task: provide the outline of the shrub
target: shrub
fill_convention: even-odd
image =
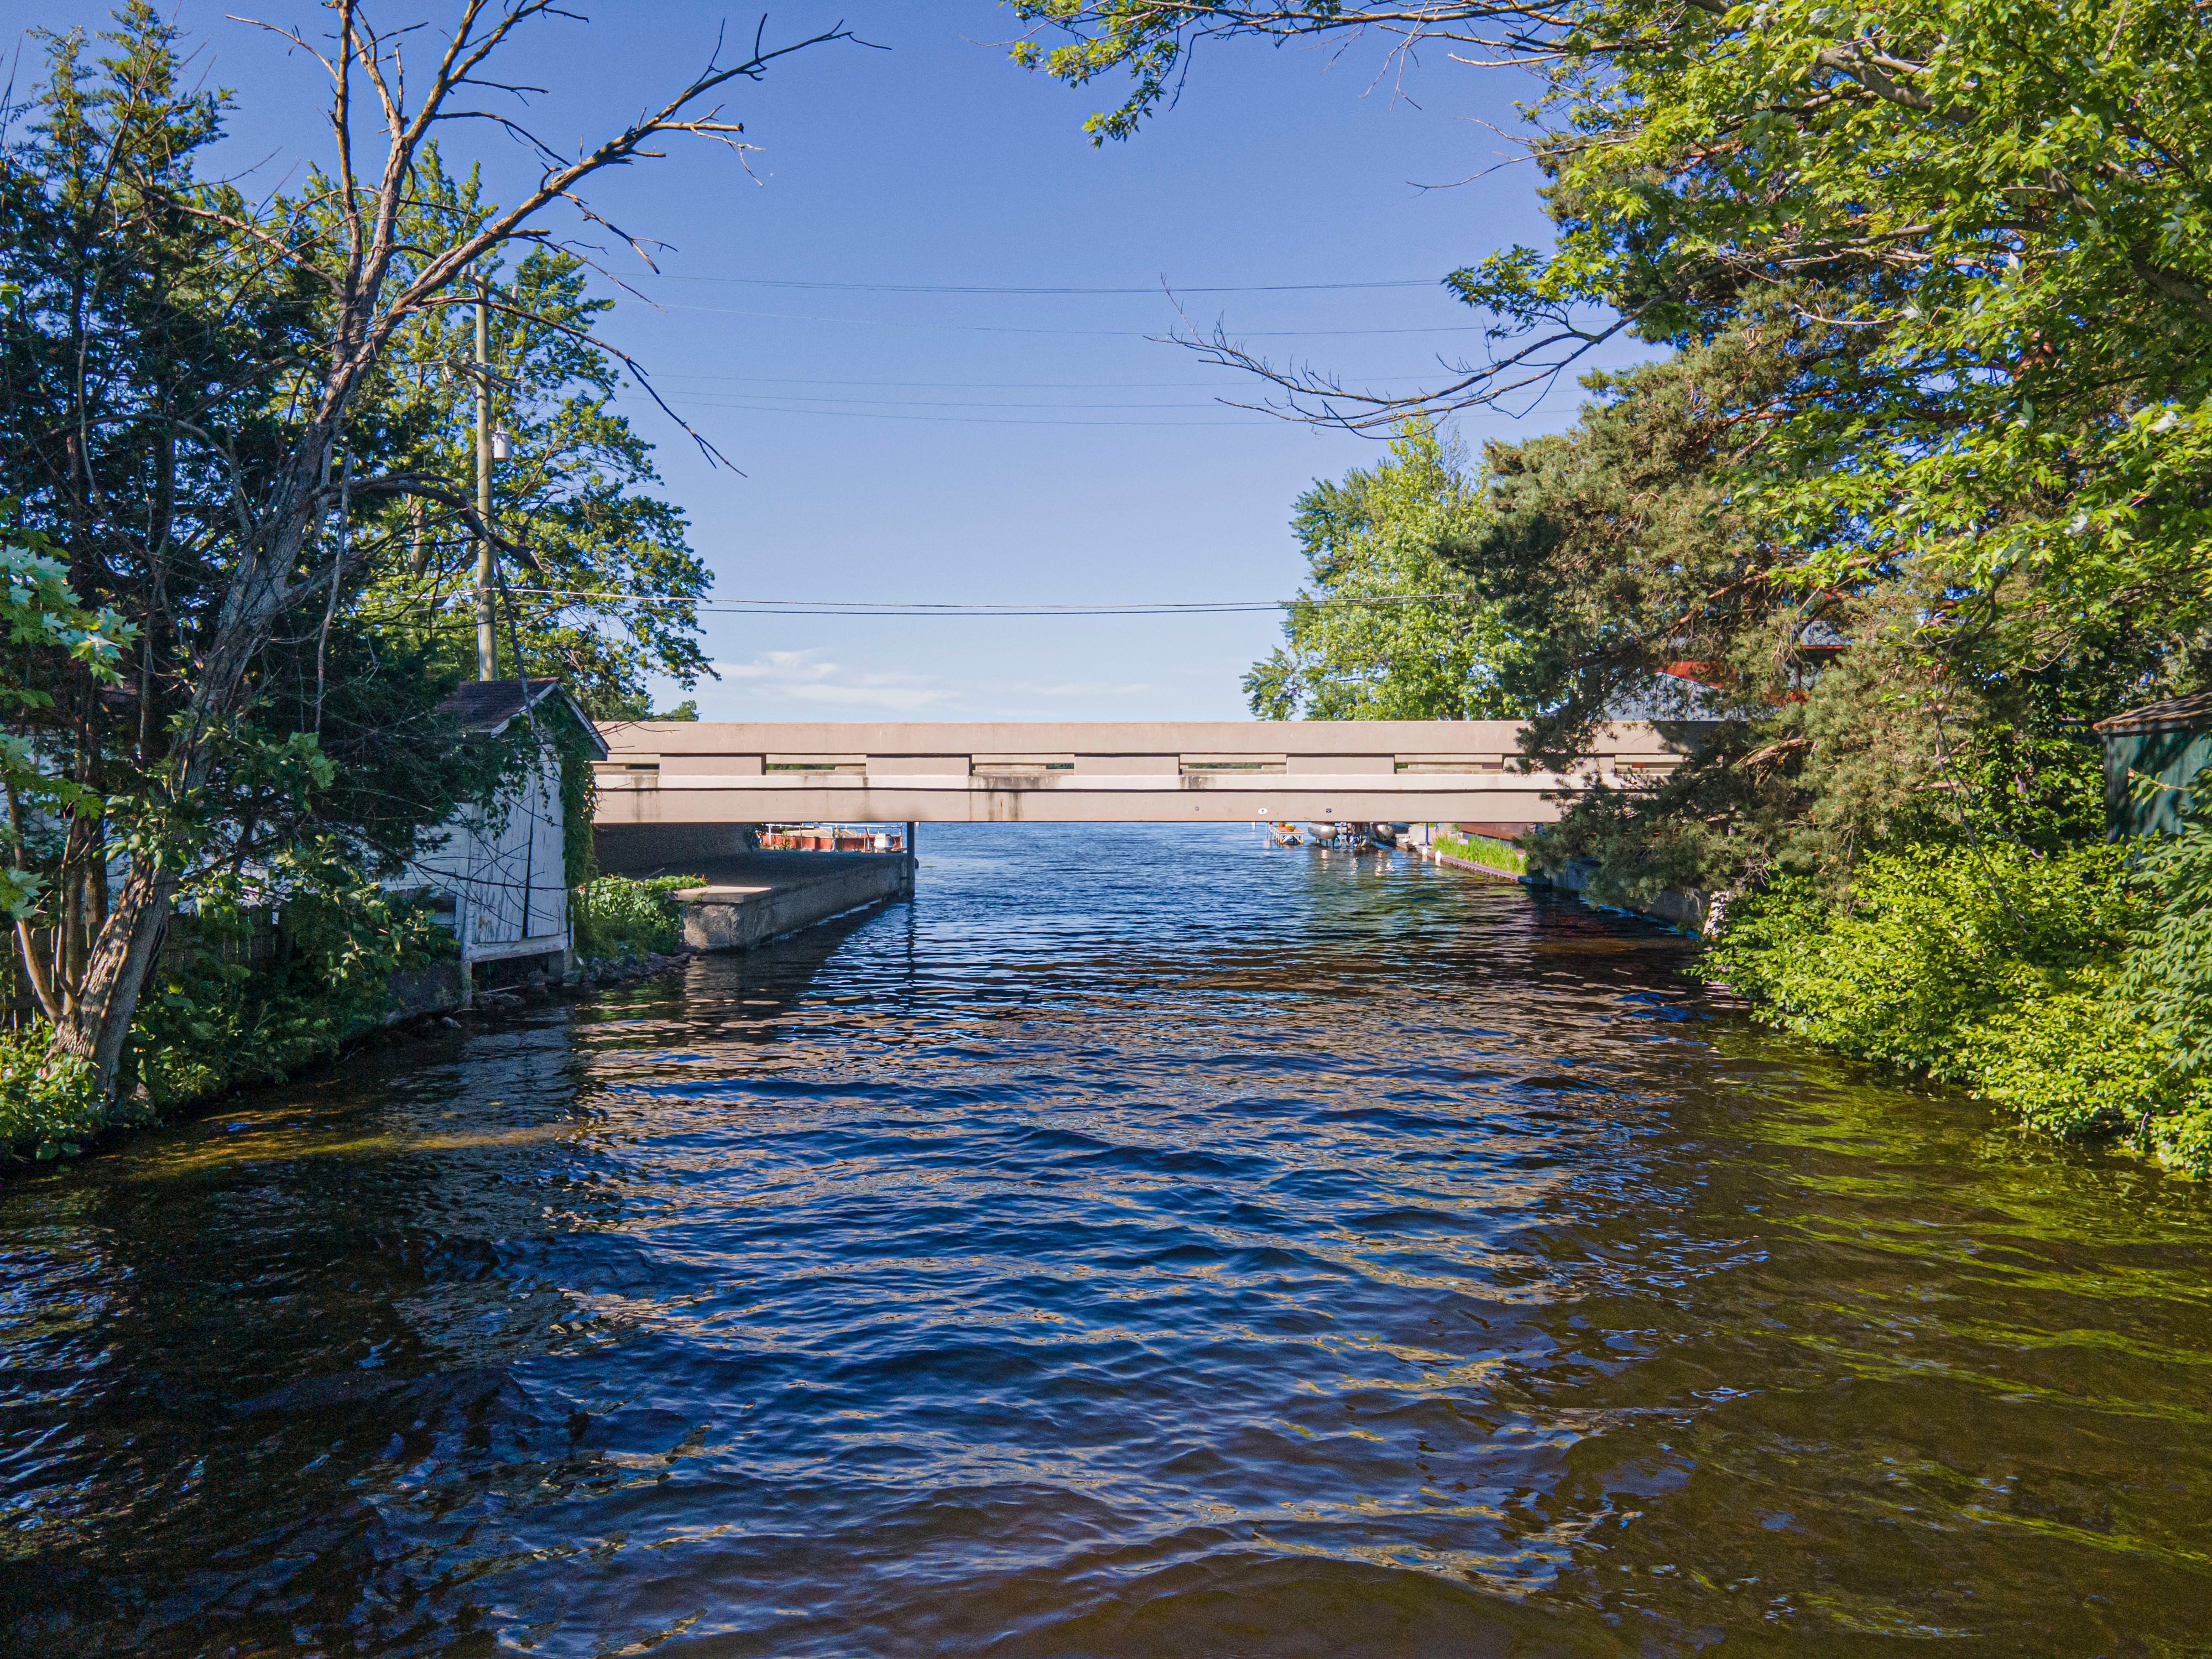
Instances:
[[[2192,1103],[2167,1116],[2154,1118],[2145,1126],[2144,1133],[2148,1149],[2165,1164],[2202,1178],[2212,1178],[2212,1103],[2200,1089],[2192,1098]]]
[[[1846,896],[1835,901],[1809,877],[1784,877],[1729,907],[1723,942],[1708,960],[1713,974],[1762,1006],[1760,1018],[1848,1054],[1910,1066],[1949,1081],[1971,1081],[1976,1069],[1965,1048],[1968,1032],[2033,997],[2069,990],[2081,970],[2111,968],[2148,909],[2128,880],[2125,851],[2100,844],[2048,857],[2007,842],[1978,848],[1923,845],[1869,855],[1853,874]]]
[[[76,1154],[82,1144],[110,1122],[93,1088],[91,1066],[83,1060],[53,1050],[52,1027],[42,1023],[15,1030],[0,1030],[0,1152],[42,1159]]]
[[[2179,835],[2149,843],[2141,854],[2142,875],[2157,899],[2156,909],[2131,946],[2124,968],[2124,994],[2141,1008],[2185,1076],[2212,1077],[2212,825],[2191,821]]]
[[[2147,1024],[2116,994],[2112,975],[2091,971],[2061,989],[2033,985],[2015,1004],[2000,1008],[1961,1034],[1961,1071],[1980,1094],[2010,1109],[2027,1125],[2068,1139],[2142,1129],[2148,1119],[2169,1115],[2188,1104],[2189,1091],[2172,1069],[2171,1058]]]
[[[2069,1138],[2120,1133],[2175,1168],[2212,1176],[2212,1069],[2202,1066],[2204,977],[2212,915],[2185,900],[2207,890],[2191,858],[2212,870],[2212,837],[2187,848],[2090,846],[2043,855],[2019,845],[1921,846],[1865,858],[1840,901],[1808,878],[1782,878],[1730,908],[1723,941],[1707,957],[1708,972],[1754,1000],[1756,1017],[1850,1055],[1893,1063],[1972,1087],[2033,1127]]]
[[[675,876],[643,878],[603,875],[574,890],[571,912],[576,948],[580,955],[594,957],[622,957],[671,951],[681,939],[681,919],[675,892],[704,884],[702,876]]]
[[[294,889],[284,899],[276,957],[256,966],[242,959],[252,930],[252,911],[234,896],[208,897],[189,918],[179,918],[143,996],[118,1079],[118,1098],[139,1084],[157,1109],[185,1104],[242,1085],[281,1079],[304,1066],[333,1056],[348,1040],[374,1024],[392,1006],[392,977],[454,954],[454,942],[419,901],[392,896],[367,880],[349,877]]]

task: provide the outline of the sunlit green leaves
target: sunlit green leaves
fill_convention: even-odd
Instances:
[[[1391,444],[1385,462],[1315,486],[1298,499],[1293,526],[1310,567],[1310,584],[1289,606],[1284,645],[1248,672],[1243,684],[1254,713],[1266,719],[1461,719],[1499,717],[1514,710],[1498,683],[1499,665],[1511,647],[1493,606],[1473,595],[1443,555],[1447,546],[1475,532],[1484,514],[1462,456],[1426,426],[1413,426]]]

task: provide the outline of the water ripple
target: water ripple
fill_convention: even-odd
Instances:
[[[1251,831],[932,828],[918,902],[493,1032],[421,1039],[0,1194],[0,1646],[33,1654],[1287,1655],[1883,1654],[1907,1638],[1968,1653],[2201,1653],[2212,1596],[2212,1200],[2137,1164],[2020,1139],[1970,1101],[1892,1085],[1760,1035],[1680,979],[1679,940],[1449,871],[1273,849]]]

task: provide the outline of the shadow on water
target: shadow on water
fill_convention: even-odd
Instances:
[[[928,834],[919,901],[504,1029],[378,1051],[327,1079],[0,1192],[0,1644],[38,1653],[1335,1655],[1883,1652],[1929,1639],[1956,1653],[2202,1654],[2212,1591],[2212,1200],[2137,1164],[2021,1139],[1972,1103],[1874,1079],[1757,1032],[1683,979],[1680,940],[1448,871],[1273,848],[1243,832],[979,827]]]

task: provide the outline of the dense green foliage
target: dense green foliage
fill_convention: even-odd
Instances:
[[[97,44],[78,31],[47,38],[47,77],[14,117],[0,155],[0,485],[17,501],[21,530],[44,538],[79,601],[118,616],[130,639],[106,679],[64,652],[33,650],[9,659],[11,733],[76,791],[65,809],[21,820],[17,861],[36,877],[40,898],[16,935],[16,971],[48,1023],[82,1041],[133,1001],[169,905],[210,901],[307,847],[337,848],[364,874],[398,868],[424,828],[501,787],[520,763],[513,748],[465,741],[433,711],[453,684],[432,641],[394,631],[361,611],[377,495],[353,489],[382,466],[407,464],[421,435],[420,411],[374,387],[364,394],[333,473],[335,496],[301,551],[309,562],[345,549],[325,584],[301,587],[288,621],[243,656],[220,645],[242,561],[256,555],[252,504],[273,499],[328,307],[304,272],[270,263],[256,238],[266,228],[325,234],[311,210],[280,198],[258,207],[198,174],[200,155],[220,137],[225,100],[183,71],[180,40],[147,5],[132,3]],[[235,663],[238,679],[216,696],[204,680],[211,658]]]
[[[1996,1012],[2083,985],[2100,976],[2142,919],[2142,906],[2124,879],[2124,854],[2100,845],[2047,859],[2002,842],[1978,848],[1916,844],[1868,856],[1855,868],[1847,896],[1836,899],[1808,878],[1782,876],[1735,904],[1711,965],[1739,990],[1768,1004],[1785,1027],[1839,1050],[1963,1082],[1972,1066],[1961,1034],[1984,1027]]]
[[[191,915],[177,918],[138,1014],[123,1081],[143,1085],[146,1103],[157,1110],[186,1104],[244,1085],[280,1080],[302,1066],[333,1057],[345,1042],[377,1024],[395,1006],[392,977],[455,956],[453,939],[419,902],[389,893],[359,879],[342,860],[301,862],[286,883],[271,960],[254,963],[247,954],[257,921],[272,912],[240,891],[207,895]]]
[[[703,884],[703,877],[674,876],[639,878],[609,875],[599,877],[576,890],[572,909],[576,950],[581,957],[603,959],[634,958],[648,953],[672,951],[681,941],[680,911],[673,895],[683,889]]]
[[[2201,1026],[2208,984],[2200,953],[2172,951],[2158,880],[2128,848],[2092,844],[2048,855],[2002,841],[1975,846],[1913,845],[1863,859],[1841,898],[1805,877],[1782,877],[1735,903],[1709,965],[1774,1023],[1836,1050],[1965,1085],[2014,1110],[2025,1123],[2065,1137],[2121,1134],[2195,1172],[2212,1175],[2212,1080],[2156,1012],[2144,986]]]
[[[336,1054],[345,1042],[375,1025],[395,1006],[392,977],[454,956],[453,939],[417,901],[388,892],[361,878],[339,848],[326,848],[290,858],[273,889],[285,893],[281,908],[272,908],[258,883],[204,890],[192,913],[173,918],[125,1058],[120,1105],[103,1101],[84,1060],[53,1049],[50,1028],[41,1023],[0,1034],[0,1157],[72,1155],[100,1130],[145,1121],[240,1086],[276,1080]]]
[[[609,303],[587,293],[582,260],[530,222],[553,202],[584,210],[574,186],[595,170],[650,152],[650,119],[501,209],[446,169],[435,140],[454,87],[397,79],[391,42],[343,13],[354,46],[331,61],[400,102],[336,94],[331,167],[279,167],[283,186],[251,198],[205,166],[232,106],[187,65],[193,50],[147,0],[124,0],[106,33],[33,31],[46,61],[0,113],[0,495],[6,497],[13,644],[0,684],[0,734],[12,782],[3,901],[15,915],[14,978],[62,1046],[92,1060],[101,1091],[191,1094],[217,1079],[279,1073],[360,1014],[343,990],[324,1012],[274,1012],[291,993],[277,983],[166,998],[134,1036],[132,1015],[158,960],[174,969],[179,946],[161,941],[173,910],[208,921],[231,908],[308,914],[326,893],[375,918],[374,880],[399,872],[432,828],[505,793],[532,760],[526,735],[465,737],[437,706],[477,665],[471,586],[477,546],[497,545],[497,671],[556,675],[596,714],[642,715],[648,674],[689,684],[703,670],[693,604],[708,580],[674,507],[655,496],[651,448],[615,409],[620,357],[592,334]],[[510,443],[488,520],[475,512],[477,398],[483,386]],[[152,1036],[208,1030],[221,1048],[169,1067],[208,1077],[172,1085],[139,1060]],[[536,9],[498,19],[468,9],[447,65],[477,65]],[[407,954],[408,925],[392,918],[383,946],[357,938],[325,964]],[[471,288],[489,289],[488,371],[477,371]],[[588,806],[589,769],[564,756],[563,801]]]
[[[1202,42],[1375,38],[1410,63],[1425,43],[1459,63],[1517,66],[1533,75],[1528,151],[1545,177],[1553,246],[1491,251],[1445,279],[1489,319],[1488,353],[1419,398],[1372,395],[1205,342],[1211,356],[1261,372],[1296,413],[1360,431],[1527,397],[1617,337],[1666,349],[1664,361],[1583,380],[1592,396],[1571,432],[1485,449],[1469,533],[1441,550],[1475,604],[1495,608],[1498,690],[1533,711],[1529,759],[1559,763],[1607,718],[1675,718],[1694,757],[1661,782],[1590,795],[1529,847],[1536,868],[1595,860],[1593,897],[1634,906],[1670,886],[1711,891],[1725,921],[1715,964],[1769,1018],[1842,1050],[1969,1084],[2058,1133],[2125,1133],[2176,1163],[2204,1166],[2212,900],[2204,830],[2124,854],[2105,848],[2089,720],[2212,684],[2212,36],[2201,1],[1935,0],[1879,13],[1796,0],[1753,5],[1649,0],[1014,0],[1041,30],[1017,55],[1070,82],[1126,71],[1129,97],[1091,124],[1099,138],[1126,138],[1171,100],[1189,53]]]
[[[80,1058],[55,1049],[51,1027],[36,1022],[18,1029],[0,1028],[0,1160],[13,1158],[49,1158],[76,1155],[86,1141],[118,1121],[94,1085],[89,1066]]]
[[[1297,501],[1292,528],[1309,565],[1310,584],[1287,609],[1285,644],[1247,672],[1243,686],[1253,713],[1263,719],[1461,719],[1492,717],[1509,711],[1498,682],[1504,635],[1492,607],[1473,597],[1446,561],[1444,550],[1475,533],[1483,516],[1479,491],[1460,452],[1424,423],[1414,422],[1391,443],[1387,460],[1334,482],[1319,481]]]
[[[12,653],[27,659],[43,653],[65,661],[91,685],[110,686],[118,676],[118,663],[134,631],[112,611],[88,613],[69,586],[67,570],[47,537],[19,523],[17,503],[0,496],[0,625]],[[0,732],[0,797],[6,806],[0,839],[7,860],[0,868],[0,911],[18,923],[32,916],[50,879],[33,863],[40,828],[99,799],[81,779],[68,775],[22,732]],[[19,678],[0,678],[0,717],[27,721],[50,711],[54,702],[50,691]]]
[[[2181,1073],[2191,1078],[2212,1079],[2212,823],[2191,822],[2180,835],[2151,846],[2142,860],[2142,879],[2154,902],[2150,919],[2136,937],[2125,969],[2124,990]]]

